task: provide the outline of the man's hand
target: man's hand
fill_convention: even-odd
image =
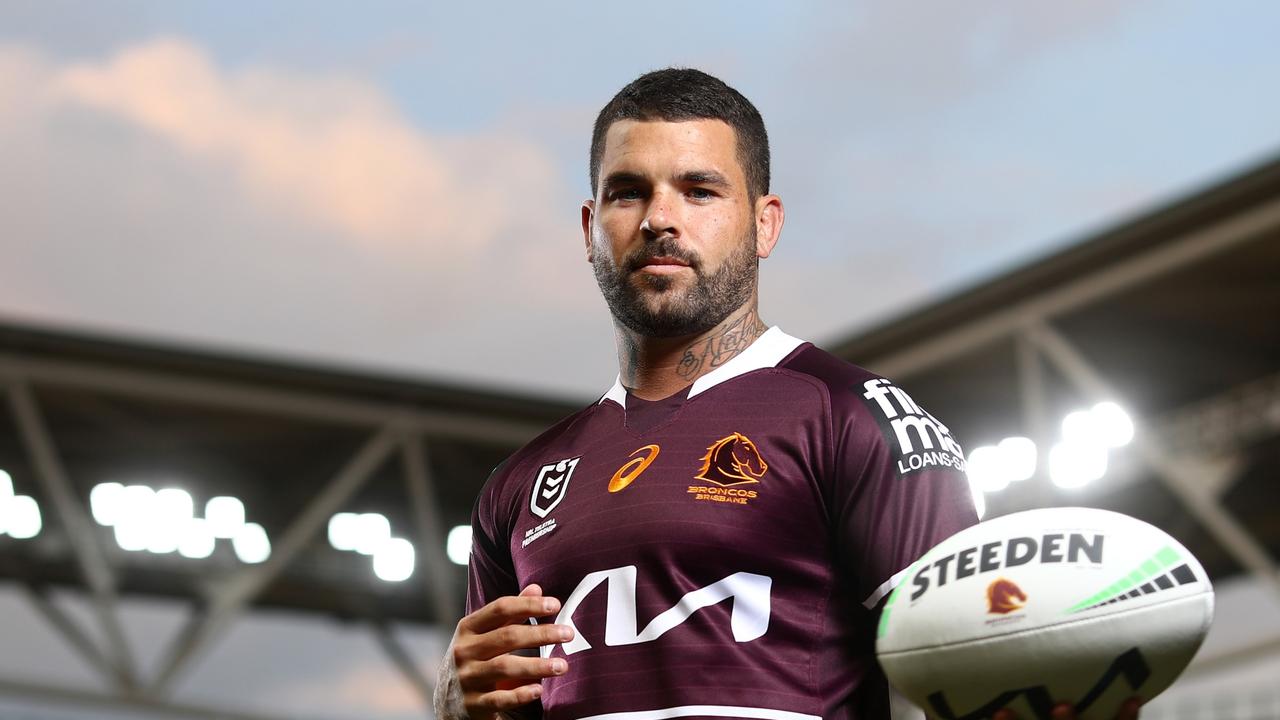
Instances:
[[[1130,698],[1122,706],[1115,720],[1138,720],[1140,701],[1135,698]],[[1052,714],[1053,720],[1076,720],[1076,715],[1071,704],[1063,703],[1054,707]],[[999,711],[993,716],[993,720],[1018,720],[1016,715],[1012,710],[1005,709]]]
[[[501,597],[465,617],[460,621],[440,669],[435,695],[435,712],[439,720],[494,720],[498,713],[515,709],[541,697],[541,678],[563,675],[568,669],[564,658],[528,657],[512,654],[514,650],[529,649],[572,639],[572,630],[566,625],[527,625],[528,619],[553,615],[560,610],[558,599],[543,596],[539,585],[529,585],[517,596]]]

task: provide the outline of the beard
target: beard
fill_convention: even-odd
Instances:
[[[669,238],[660,238],[649,242],[624,258],[619,265],[614,265],[608,252],[596,252],[593,257],[593,270],[603,296],[614,318],[632,331],[644,336],[665,338],[695,335],[711,329],[748,301],[755,289],[758,263],[755,251],[756,235],[754,225],[716,271],[709,274],[705,272],[701,258]],[[694,276],[693,284],[685,285],[682,278],[637,272],[651,257],[668,256],[687,263]]]

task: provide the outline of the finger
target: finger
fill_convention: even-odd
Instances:
[[[1116,720],[1137,720],[1139,716],[1139,711],[1141,703],[1140,698],[1129,698],[1122,706],[1119,714]]]
[[[483,634],[474,636],[464,645],[463,652],[464,657],[481,660],[488,660],[519,649],[532,649],[567,641],[573,637],[573,631],[566,625],[508,625]]]
[[[530,584],[521,590],[519,594],[520,597],[540,596],[543,594],[541,588],[538,584]]]
[[[1066,703],[1061,703],[1053,707],[1051,714],[1052,720],[1075,720],[1076,716],[1073,705]]]
[[[1016,720],[1016,714],[1012,711],[1008,709],[999,710],[993,717],[993,720]]]
[[[555,677],[564,674],[568,668],[566,660],[559,658],[544,659],[539,657],[532,658],[508,654],[504,654],[483,662],[472,663],[459,672],[459,682],[464,690],[487,690],[498,686],[501,681],[522,681],[514,684],[521,685],[528,681],[535,681],[548,677]]]
[[[479,713],[491,713],[512,710],[541,698],[542,689],[540,684],[533,683],[506,690],[498,690],[476,695],[474,699],[466,703],[466,707],[470,715],[474,716]]]
[[[559,611],[560,603],[554,598],[530,595],[514,597],[508,596],[499,598],[467,616],[460,622],[460,626],[474,633],[485,633],[509,624],[524,622],[530,618],[543,617]]]

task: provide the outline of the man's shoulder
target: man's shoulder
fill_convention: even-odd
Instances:
[[[779,367],[809,376],[814,379],[838,390],[845,390],[850,384],[880,377],[874,372],[832,354],[810,343],[805,343],[794,353],[780,363]]]
[[[924,460],[917,456],[919,449],[945,451],[954,457],[947,458],[950,466],[963,467],[963,454],[951,431],[945,424],[914,400],[910,394],[895,382],[875,372],[842,359],[813,346],[807,346],[796,353],[780,366],[790,371],[803,374],[827,389],[834,424],[839,430],[861,442],[887,446],[898,454],[908,468]]]
[[[868,411],[869,389],[892,382],[877,373],[834,355],[811,344],[805,344],[777,367],[805,377],[815,384],[824,388],[830,400],[833,414],[860,414]]]

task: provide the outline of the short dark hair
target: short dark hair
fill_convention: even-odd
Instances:
[[[701,119],[716,119],[724,121],[735,130],[738,159],[744,170],[750,195],[752,199],[768,193],[770,181],[770,155],[767,135],[761,115],[752,103],[740,93],[717,78],[696,69],[668,68],[644,74],[620,90],[598,114],[592,135],[589,172],[593,196],[598,186],[600,168],[608,129],[616,121],[625,120],[678,122]]]

